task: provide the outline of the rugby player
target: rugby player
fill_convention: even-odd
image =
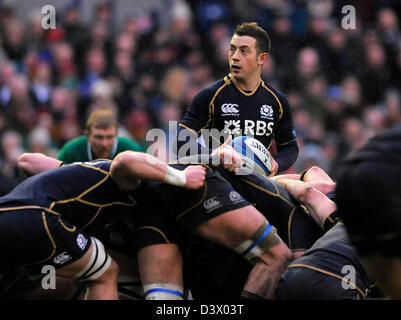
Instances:
[[[336,193],[339,215],[343,219],[351,240],[366,263],[369,270],[387,298],[401,300],[401,284],[400,280],[401,264],[400,250],[401,236],[401,217],[400,212],[401,204],[400,200],[401,192],[401,128],[399,124],[378,134],[372,138],[360,149],[350,154],[342,164],[336,189]]]
[[[261,70],[268,57],[270,50],[270,39],[266,32],[255,23],[255,22],[241,24],[237,27],[232,37],[228,54],[230,73],[210,86],[203,89],[196,95],[179,125],[177,137],[177,150],[179,157],[192,155],[179,150],[186,143],[194,142],[204,129],[216,129],[223,135],[225,140],[227,134],[234,136],[250,136],[259,140],[271,153],[273,138],[276,144],[277,154],[272,160],[273,165],[270,176],[288,169],[296,160],[298,156],[298,147],[289,104],[286,96],[263,81],[261,77]],[[211,150],[214,144],[207,141]],[[201,153],[209,153],[209,150],[202,150]],[[215,137],[219,142],[221,137]]]
[[[66,143],[60,151],[57,158],[65,163],[82,162],[95,160],[100,158],[113,159],[120,153],[127,150],[136,151],[144,151],[141,146],[129,139],[117,135],[118,131],[118,123],[116,115],[112,110],[106,109],[100,109],[91,113],[86,122],[85,134]],[[118,286],[120,297],[125,299],[137,297],[141,295],[142,288],[139,279],[139,275],[131,272],[132,266],[138,264],[135,260],[136,255],[128,236],[128,232],[124,223],[120,220],[116,220],[111,224],[107,224],[98,235],[108,252],[116,261],[119,266],[120,273]],[[128,272],[132,276],[127,276]]]
[[[322,300],[367,299],[378,294],[374,290],[376,284],[366,270],[358,255],[357,251],[350,241],[344,225],[338,215],[336,203],[329,198],[326,193],[331,194],[335,186],[334,182],[321,168],[313,167],[301,175],[284,175],[275,179],[283,185],[294,198],[307,207],[308,211],[315,221],[324,231],[323,236],[316,241],[311,248],[300,257],[291,262],[287,269],[282,275],[275,293],[276,299],[283,300]]]
[[[95,160],[101,158],[108,159],[112,159],[119,153],[127,150],[138,151],[144,151],[142,147],[128,138],[118,136],[118,123],[117,118],[113,111],[106,109],[100,109],[91,113],[86,123],[85,134],[74,139],[66,143],[61,149],[57,158],[65,163],[70,163],[78,161],[82,162]]]
[[[84,298],[93,299],[118,299],[117,288],[118,266],[108,255],[102,243],[94,236],[99,228],[123,215],[133,215],[132,209],[136,204],[136,197],[141,198],[141,179],[161,180],[182,187],[197,189],[204,184],[205,168],[201,166],[192,166],[179,171],[144,153],[126,151],[118,156],[113,162],[109,160],[101,160],[91,163],[81,163],[62,165],[61,161],[38,154],[24,154],[18,160],[19,166],[28,174],[38,173],[24,181],[8,194],[0,198],[0,252],[3,258],[0,263],[1,273],[9,283],[2,283],[3,295],[7,295],[7,291],[13,280],[9,275],[22,268],[34,274],[40,274],[43,265],[53,266],[57,271],[57,276],[71,278],[87,282],[89,288]]]

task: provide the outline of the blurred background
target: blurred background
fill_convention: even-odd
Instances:
[[[41,152],[54,157],[65,142],[82,134],[88,113],[99,108],[111,108],[117,112],[120,120],[119,133],[147,147],[146,134],[151,128],[160,128],[168,133],[169,121],[179,121],[196,92],[228,74],[227,50],[235,26],[245,21],[256,21],[266,29],[272,40],[271,54],[263,70],[263,79],[288,96],[300,147],[300,156],[290,171],[296,172],[315,164],[326,170],[335,178],[337,165],[346,154],[365,143],[368,138],[401,120],[400,90],[401,86],[401,37],[400,26],[401,2],[385,0],[336,1],[330,0],[291,1],[287,0],[211,0],[195,1],[173,0],[124,0],[102,1],[87,0],[75,1],[56,0],[34,1],[0,0],[0,195],[9,191],[23,178],[16,167],[16,160],[22,152]],[[52,4],[56,10],[56,29],[42,29],[42,6]],[[355,7],[356,20],[354,29],[343,29],[341,21],[347,14],[340,12],[345,4]]]

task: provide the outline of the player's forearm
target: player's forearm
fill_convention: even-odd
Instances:
[[[152,180],[165,182],[169,184],[180,186],[185,186],[186,182],[186,177],[184,172],[171,167],[162,161],[148,154],[139,152],[127,151],[119,154],[114,160],[111,167],[111,174],[113,178],[120,186],[123,190],[131,190],[135,188],[141,180]]]
[[[152,156],[145,153],[130,151],[126,151],[117,155],[113,161],[111,169],[111,173],[113,177],[124,177],[128,180],[132,179],[134,180],[138,179],[143,180],[153,180],[162,181],[166,174],[166,164],[158,159]]]
[[[303,182],[301,181],[288,179],[288,180],[283,179],[278,181],[279,183],[283,185],[294,198],[301,203],[306,206],[311,216],[316,222],[319,226],[323,228],[324,222],[327,217],[334,211],[336,210],[336,206],[334,202],[329,199],[326,195],[317,189],[321,184],[319,181],[318,183],[312,182]]]

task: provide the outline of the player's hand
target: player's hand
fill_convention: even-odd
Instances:
[[[305,182],[297,180],[289,179],[282,179],[278,181],[282,186],[286,188],[293,198],[307,207],[309,213],[318,224],[323,228],[325,219],[332,213],[337,209],[336,204],[331,200],[323,193],[316,188],[315,182]]]
[[[283,186],[290,193],[293,198],[302,203],[306,202],[306,196],[309,190],[307,185],[305,182],[297,180],[289,179],[279,179],[277,182]]]
[[[186,176],[186,182],[185,186],[186,188],[195,190],[200,188],[204,185],[206,173],[206,168],[202,166],[198,165],[190,165],[183,170]]]
[[[271,164],[272,164],[271,172],[268,177],[270,178],[271,177],[275,176],[278,170],[278,164],[272,156],[270,153]]]
[[[231,134],[226,141],[218,148],[213,151],[211,155],[214,156],[218,155],[225,169],[231,172],[237,172],[240,168],[242,164],[242,160],[240,156],[230,144],[232,140]]]

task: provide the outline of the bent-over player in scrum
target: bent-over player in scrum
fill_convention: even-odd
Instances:
[[[37,274],[44,265],[52,265],[56,270],[57,276],[75,279],[89,283],[85,298],[92,299],[117,299],[117,286],[118,266],[108,255],[102,243],[93,236],[97,229],[115,219],[116,215],[127,213],[131,215],[136,204],[134,192],[140,192],[141,179],[159,180],[194,189],[200,188],[204,182],[205,169],[200,166],[192,166],[180,172],[157,160],[149,161],[148,155],[134,152],[123,154],[117,161],[96,161],[92,163],[75,163],[56,168],[62,162],[42,155],[23,155],[19,160],[20,167],[32,174],[51,168],[55,168],[30,177],[20,184],[11,192],[0,199],[0,215],[1,241],[0,250],[3,257],[1,264],[3,295],[7,296],[8,283],[3,282],[10,279],[10,274],[21,268]]]

